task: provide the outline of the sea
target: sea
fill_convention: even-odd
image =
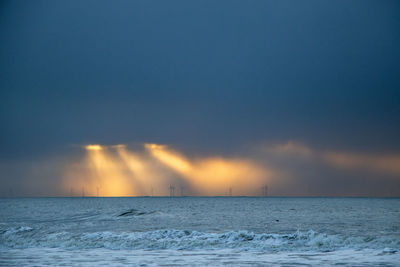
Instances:
[[[77,197],[73,198],[0,198],[0,266],[400,266],[400,198],[378,198],[256,197],[130,197],[124,198]]]

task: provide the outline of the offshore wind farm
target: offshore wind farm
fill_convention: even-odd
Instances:
[[[400,266],[400,0],[251,0],[114,0],[56,1],[1,0],[0,5],[0,266],[356,266]]]

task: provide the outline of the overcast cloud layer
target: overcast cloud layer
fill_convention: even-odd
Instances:
[[[50,195],[59,194],[60,168],[82,156],[81,146],[94,143],[105,145],[154,143],[167,145],[188,156],[212,157],[217,156],[246,158],[285,174],[286,183],[276,183],[270,192],[280,195],[369,195],[400,196],[398,160],[400,152],[400,19],[400,3],[396,1],[229,1],[1,1],[0,6],[0,185],[2,195]]]

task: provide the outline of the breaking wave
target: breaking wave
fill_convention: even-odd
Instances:
[[[160,230],[144,232],[102,232],[84,233],[80,234],[67,232],[49,233],[44,234],[29,227],[18,227],[4,230],[0,230],[0,247],[7,248],[17,248],[40,247],[75,249],[90,248],[125,249],[175,249],[180,250],[211,249],[223,249],[227,248],[245,250],[278,251],[291,251],[295,250],[310,251],[331,251],[350,248],[355,249],[382,249],[388,253],[397,253],[400,249],[400,240],[386,237],[345,237],[338,235],[330,235],[322,233],[318,233],[311,230],[304,232],[299,231],[289,234],[269,234],[267,233],[257,234],[247,231],[233,231],[221,233],[208,233],[196,231],[172,230]]]

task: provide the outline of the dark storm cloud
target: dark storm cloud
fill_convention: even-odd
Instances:
[[[202,151],[206,153],[228,153],[243,145],[264,142],[272,143],[299,140],[318,148],[372,152],[381,151],[399,152],[400,120],[400,66],[400,5],[398,1],[322,1],[33,1],[3,1],[0,5],[0,121],[0,157],[4,160],[34,159],[68,151],[72,146],[90,143],[113,144],[135,142],[150,142],[170,144],[188,151]]]

